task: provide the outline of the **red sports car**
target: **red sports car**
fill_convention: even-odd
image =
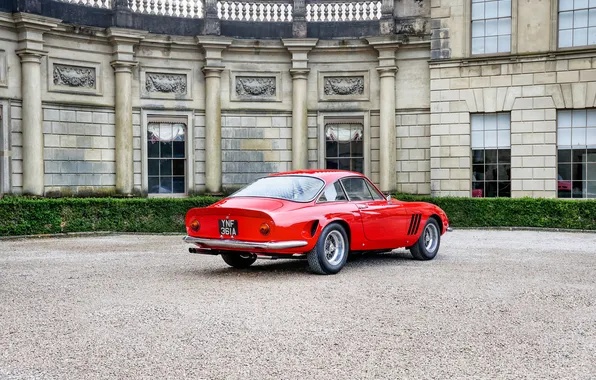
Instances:
[[[404,202],[387,197],[370,181],[360,173],[335,170],[309,170],[274,174],[260,179],[213,205],[203,208],[194,208],[188,211],[186,217],[187,236],[183,240],[196,246],[189,249],[191,253],[220,255],[227,264],[236,268],[247,268],[258,258],[306,258],[312,271],[319,274],[335,274],[342,269],[350,252],[373,251],[382,252],[406,246],[416,260],[429,260],[435,257],[439,249],[441,235],[450,230],[447,216],[443,210],[432,204],[421,202]]]

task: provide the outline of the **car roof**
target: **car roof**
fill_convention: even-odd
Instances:
[[[322,179],[327,183],[332,182],[338,179],[349,176],[356,176],[365,177],[361,173],[343,170],[321,169],[314,169],[310,170],[302,170],[282,172],[272,174],[269,176],[279,176],[298,175],[309,176]]]

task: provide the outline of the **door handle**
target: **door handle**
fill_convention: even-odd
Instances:
[[[356,204],[359,209],[364,209],[368,208],[368,205],[364,204]]]

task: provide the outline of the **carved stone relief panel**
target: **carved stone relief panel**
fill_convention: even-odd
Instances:
[[[258,77],[236,76],[236,95],[243,97],[274,97],[276,93],[276,84],[275,77]]]
[[[232,71],[230,78],[230,101],[247,102],[255,101],[266,102],[276,102],[281,101],[282,96],[281,87],[281,72],[236,72]]]
[[[159,99],[192,100],[192,70],[188,69],[167,68],[163,67],[140,66],[140,76],[139,74],[140,83],[141,97],[147,99]]]
[[[54,85],[72,87],[92,88],[92,89],[96,88],[96,75],[95,68],[89,67],[83,67],[59,64],[53,64],[53,81]]]
[[[361,71],[320,71],[318,78],[319,100],[322,101],[369,101],[369,79],[370,81],[369,71],[363,70]]]
[[[102,71],[101,63],[49,57],[48,60],[48,72],[47,70],[48,91],[53,92],[61,92],[88,95],[102,95]]]
[[[147,72],[145,78],[145,88],[147,92],[171,93],[185,95],[187,90],[186,75],[180,74],[152,73]]]
[[[324,95],[338,95],[342,96],[357,95],[362,95],[364,92],[364,76],[355,76],[351,77],[325,77],[324,83]]]

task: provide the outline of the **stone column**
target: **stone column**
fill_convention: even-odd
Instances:
[[[220,192],[222,188],[222,161],[221,138],[221,102],[220,97],[221,77],[222,67],[206,67],[202,68],[205,76],[205,91],[206,95],[205,100],[205,159],[206,175],[205,179],[207,192],[214,193]]]
[[[44,195],[44,142],[42,125],[43,117],[41,99],[41,58],[48,53],[43,50],[43,34],[56,27],[60,20],[22,13],[18,13],[13,16],[17,27],[19,44],[16,53],[20,56],[21,62],[22,127],[23,155],[23,194],[36,195],[40,196]]]
[[[108,38],[113,47],[113,58],[111,64],[115,72],[115,146],[116,192],[120,194],[132,194],[134,189],[133,146],[132,105],[132,68],[137,65],[134,55],[134,45],[138,44],[144,37],[146,32],[116,28],[109,28],[108,33]]]
[[[376,71],[379,73],[380,87],[379,99],[380,103],[380,189],[385,192],[392,192],[396,190],[397,186],[396,159],[397,161],[396,142],[396,136],[395,113],[396,108],[395,83],[395,75],[397,71],[395,53],[400,43],[395,41],[393,36],[388,37],[374,37],[368,39],[369,43],[379,52],[379,66]]]
[[[292,78],[292,170],[308,169],[308,136],[307,109],[308,75],[310,70],[307,66],[308,62],[308,54],[316,44],[319,39],[284,39],[283,42],[292,55],[292,68],[290,71]]]
[[[396,164],[397,155],[396,154],[396,135],[395,112],[395,76],[397,69],[396,67],[377,67],[380,79],[380,171],[380,186],[381,190],[391,192],[395,190],[397,185]]]
[[[197,37],[198,43],[204,48],[206,65],[202,68],[205,76],[205,169],[206,173],[205,178],[205,186],[208,193],[219,193],[222,189],[222,160],[221,137],[221,97],[220,93],[221,83],[221,74],[224,69],[222,62],[222,51],[233,42],[231,38],[208,36]]]

